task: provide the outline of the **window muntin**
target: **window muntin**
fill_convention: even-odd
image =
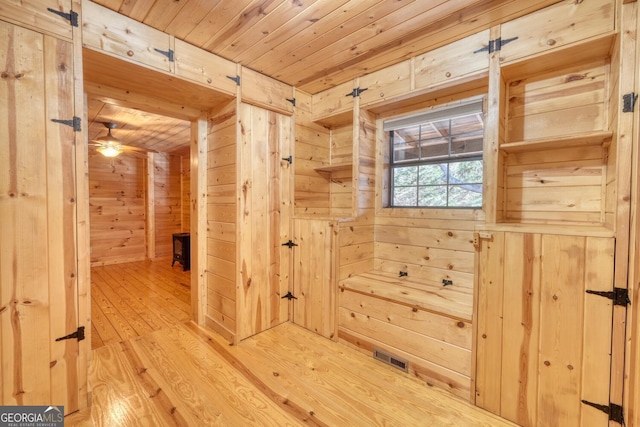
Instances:
[[[482,206],[482,160],[484,125],[482,113],[479,102],[471,108],[467,107],[462,114],[459,107],[448,118],[445,110],[438,110],[433,120],[429,120],[429,115],[424,115],[413,123],[407,123],[407,119],[400,119],[402,124],[389,130],[390,140],[390,203],[392,207],[477,208]]]

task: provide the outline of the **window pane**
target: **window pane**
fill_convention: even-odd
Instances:
[[[450,182],[451,184],[472,183],[482,183],[483,171],[483,164],[482,160],[469,161],[453,162],[449,164]]]
[[[394,187],[393,206],[416,206],[417,200],[417,187]]]
[[[482,184],[475,184],[473,185],[457,185],[449,187],[449,207],[480,207],[482,204]]]
[[[426,185],[447,184],[447,175],[448,163],[443,163],[441,164],[435,164],[421,165],[419,168],[419,179],[418,181],[419,185]]]
[[[454,135],[473,132],[474,131],[482,131],[484,127],[482,115],[479,113],[469,115],[456,117],[451,119],[451,133]]]
[[[409,167],[398,167],[394,169],[394,175],[393,186],[402,186],[417,185],[418,166],[411,166]]]
[[[449,153],[449,140],[446,138],[437,138],[424,141],[421,141],[422,148],[421,151],[421,158],[423,159],[443,157],[448,157]]]
[[[455,136],[453,137],[451,143],[451,150],[452,154],[461,155],[461,154],[476,155],[481,155],[483,148],[483,133],[473,133],[469,134]]]
[[[447,187],[443,185],[444,186],[431,186],[419,187],[418,202],[418,206],[433,207],[447,207]]]
[[[441,207],[481,207],[482,201],[483,163],[481,159],[483,154],[484,118],[478,103],[473,105],[474,110],[454,107],[435,111],[431,114],[431,120],[424,116],[421,122],[403,119],[407,126],[401,129],[390,130],[392,140],[390,165],[391,175],[391,203],[396,206]],[[455,116],[463,111],[467,114],[463,116]]]

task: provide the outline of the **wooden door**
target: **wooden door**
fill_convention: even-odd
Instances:
[[[336,326],[335,321],[335,312],[334,259],[335,248],[333,234],[333,226],[331,222],[325,220],[307,219],[294,219],[294,241],[298,246],[294,247],[293,295],[297,298],[292,300],[292,318],[293,322],[328,338],[333,338]]]
[[[291,164],[283,158],[291,145],[291,118],[246,104],[239,107],[240,133],[239,181],[238,231],[239,273],[236,305],[237,309],[236,329],[238,339],[244,339],[288,320],[288,301],[282,298],[289,290],[291,250],[282,243],[291,239],[290,226],[292,205],[291,190]]]
[[[612,320],[613,309],[612,300],[586,291],[607,292],[613,291],[613,271],[614,239],[605,237],[568,236],[504,232],[493,232],[491,240],[481,240],[478,277],[475,395],[477,405],[524,426],[608,426],[608,414],[585,402],[609,406]]]
[[[0,356],[1,366],[0,405],[64,405],[65,413],[76,411],[80,406],[79,390],[82,374],[78,370],[78,339],[55,340],[78,330],[76,239],[75,154],[73,128],[55,120],[72,120],[74,113],[73,49],[71,43],[8,23],[0,21],[0,308]]]

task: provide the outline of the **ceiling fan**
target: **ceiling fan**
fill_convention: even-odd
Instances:
[[[103,124],[108,130],[107,135],[99,137],[91,141],[89,145],[95,146],[97,151],[105,157],[115,157],[124,152],[126,152],[137,156],[144,157],[147,152],[157,153],[157,151],[139,147],[124,145],[121,140],[112,135],[112,130],[116,128],[117,124],[113,122],[103,122]]]

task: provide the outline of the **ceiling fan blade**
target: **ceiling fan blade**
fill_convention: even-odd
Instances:
[[[148,153],[158,153],[158,151],[150,149],[138,147],[131,146],[127,145],[123,145],[123,148],[127,151],[134,151]]]

